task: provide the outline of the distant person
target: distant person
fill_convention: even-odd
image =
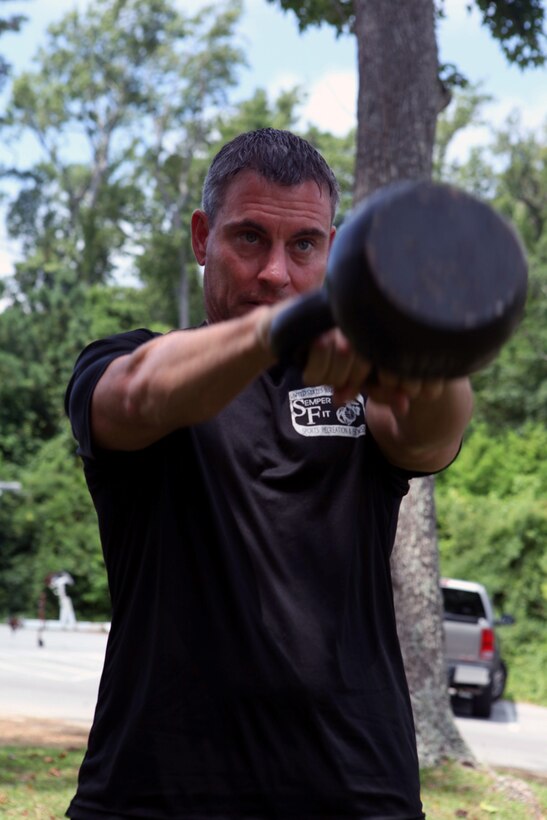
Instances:
[[[66,813],[75,820],[127,818],[327,820],[346,818],[423,819],[413,716],[397,635],[389,564],[400,504],[412,477],[442,470],[455,458],[472,411],[469,380],[408,382],[380,370],[377,384],[365,386],[374,363],[362,360],[337,328],[313,342],[304,371],[277,361],[270,345],[270,325],[282,302],[322,286],[332,239],[339,190],[332,171],[311,144],[286,131],[262,129],[237,136],[216,155],[205,180],[202,207],[191,215],[193,251],[204,272],[205,325],[162,335],[141,328],[92,343],[79,356],[65,399],[97,514],[112,600],[112,620],[95,716],[75,796]]]
[[[76,619],[72,601],[66,591],[66,586],[74,584],[74,580],[68,572],[61,572],[50,575],[49,587],[59,599],[60,608],[59,615],[59,622],[61,627],[67,629],[73,629],[76,625]]]
[[[10,626],[12,633],[18,632],[16,631],[22,627],[22,623],[19,617],[15,615],[10,615],[8,618],[8,625]]]
[[[37,637],[37,643],[39,648],[44,648],[44,641],[43,634],[45,630],[46,622],[46,607],[47,603],[45,590],[42,590],[39,596],[38,605],[38,619],[39,623]],[[48,575],[44,582],[48,585],[50,576]]]

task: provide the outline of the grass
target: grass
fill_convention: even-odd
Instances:
[[[51,820],[64,817],[66,809],[74,794],[78,770],[83,757],[83,749],[73,749],[45,748],[29,746],[8,746],[0,748],[0,818],[36,818],[36,820]]]
[[[422,772],[422,798],[428,820],[453,820],[458,817],[470,820],[544,820],[547,816],[547,779],[520,772],[506,772],[482,767],[472,768],[451,762]],[[78,769],[83,756],[83,749],[66,749],[25,746],[0,747],[0,817],[5,818],[35,818],[39,820],[57,820],[62,818],[75,790]]]
[[[484,820],[488,818],[495,820],[545,820],[547,816],[547,778],[529,773],[496,769],[481,766],[471,767],[449,762],[433,769],[422,771],[422,799],[428,820],[453,820],[453,818],[464,818],[468,820]]]

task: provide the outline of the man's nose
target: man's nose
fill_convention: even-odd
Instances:
[[[268,255],[258,277],[261,281],[266,281],[278,287],[283,286],[289,282],[288,262],[285,248],[273,246],[269,250]]]

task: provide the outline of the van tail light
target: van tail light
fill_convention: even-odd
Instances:
[[[495,638],[493,629],[489,628],[483,628],[481,632],[481,639],[479,655],[482,660],[491,660],[494,655]]]

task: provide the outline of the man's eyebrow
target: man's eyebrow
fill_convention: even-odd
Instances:
[[[244,219],[242,220],[236,220],[226,223],[226,229],[230,231],[247,229],[256,231],[267,235],[268,231],[264,225],[252,219]],[[328,233],[323,229],[315,227],[310,227],[308,228],[302,228],[291,235],[291,238],[297,239],[304,237],[309,237],[328,238]]]
[[[327,238],[328,234],[325,230],[320,228],[311,227],[309,228],[304,228],[296,232],[293,235],[294,238],[306,237],[310,237]]]
[[[250,219],[245,219],[241,220],[234,220],[226,223],[225,228],[231,231],[241,229],[249,229],[254,230],[258,232],[265,233],[267,232],[265,227],[260,223]]]

